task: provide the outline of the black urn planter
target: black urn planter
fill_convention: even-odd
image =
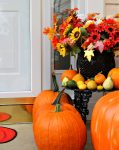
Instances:
[[[84,53],[79,53],[77,59],[77,70],[81,69],[80,70],[80,72],[84,77],[85,79],[89,78],[93,78],[97,73],[102,72],[106,77],[108,73],[112,68],[116,67],[115,66],[115,64],[114,53],[112,52],[106,52],[106,51],[102,53],[98,52],[100,51],[95,51],[94,54],[94,58],[93,56],[90,62],[86,59],[88,58],[84,58]]]

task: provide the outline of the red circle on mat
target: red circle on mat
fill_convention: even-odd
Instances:
[[[5,121],[7,120],[11,117],[8,113],[0,112],[0,122]]]
[[[5,127],[0,127],[0,144],[8,142],[12,140],[16,137],[17,133],[14,129],[9,128]]]

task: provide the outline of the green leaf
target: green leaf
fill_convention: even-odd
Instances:
[[[87,36],[88,34],[85,28],[82,27],[80,28],[81,32],[82,37],[83,36]]]
[[[72,52],[75,54],[77,54],[81,52],[81,49],[77,46],[76,45],[72,47]]]

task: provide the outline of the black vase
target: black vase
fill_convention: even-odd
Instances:
[[[84,58],[84,53],[79,53],[77,59],[77,70],[81,69],[80,70],[80,72],[84,77],[85,79],[89,78],[93,78],[97,73],[102,72],[106,77],[108,73],[112,68],[116,67],[115,66],[115,64],[114,53],[112,52],[106,52],[106,51],[102,53],[98,52],[100,51],[95,51],[94,54],[94,58],[93,56],[90,62],[86,59],[88,58]]]

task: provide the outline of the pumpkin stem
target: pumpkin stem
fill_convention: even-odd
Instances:
[[[60,100],[65,89],[65,88],[61,91],[60,91],[58,95],[52,104],[53,105],[55,105],[60,104]]]
[[[57,82],[55,73],[53,71],[52,76],[53,86],[53,90],[54,92],[58,92],[59,91],[59,87]]]
[[[61,112],[61,104],[56,104],[55,111],[56,112]]]

